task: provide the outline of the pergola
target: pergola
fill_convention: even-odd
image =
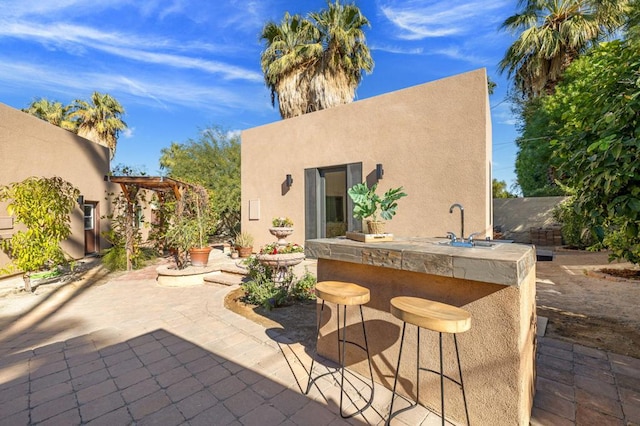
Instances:
[[[164,202],[165,194],[169,193],[173,193],[177,201],[180,202],[185,189],[194,187],[194,185],[176,180],[171,178],[159,176],[112,176],[106,175],[104,178],[105,181],[119,184],[122,191],[127,201],[127,215],[133,218],[135,200],[132,199],[132,188],[151,190],[157,192],[160,202]],[[132,270],[131,257],[131,248],[133,244],[133,232],[127,232],[126,253],[127,270]]]
[[[189,187],[193,187],[193,185],[170,178],[159,176],[105,176],[105,181],[107,181],[119,184],[127,200],[131,202],[129,186],[151,190],[157,192],[159,196],[161,196],[168,192],[173,192],[173,193],[177,200],[180,200],[184,189]]]

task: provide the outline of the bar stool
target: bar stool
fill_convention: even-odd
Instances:
[[[461,368],[456,334],[467,331],[471,328],[471,316],[467,311],[450,305],[421,298],[401,296],[392,298],[390,311],[394,316],[403,321],[402,334],[389,414],[387,421],[387,426],[393,416],[417,405],[419,401],[420,375],[420,370],[440,374],[441,417],[443,426],[445,422],[444,382],[445,378],[459,386],[462,391],[467,425],[470,424]],[[416,403],[393,414],[393,405],[396,394],[396,389],[401,361],[405,332],[407,323],[417,326],[416,391]],[[439,334],[440,372],[420,366],[420,327],[440,333]],[[453,335],[459,376],[459,381],[443,373],[442,333],[448,333]]]
[[[369,353],[363,314],[362,305],[370,301],[370,290],[353,283],[334,281],[323,281],[316,284],[316,296],[322,300],[321,311],[318,320],[316,343],[316,356],[317,354],[317,344],[320,334],[320,329],[324,312],[325,302],[333,303],[337,305],[337,321],[338,355],[341,373],[340,392],[340,415],[344,418],[349,418],[361,413],[370,406],[373,401],[374,389],[371,361]],[[344,387],[345,353],[346,344],[350,344],[366,352],[371,380],[371,395],[365,406],[350,414],[344,414],[343,409],[343,396],[345,393]],[[359,306],[364,341],[364,346],[356,342],[347,340],[346,335],[346,306]],[[317,379],[323,376],[324,374],[312,379],[313,368],[315,360],[314,356],[309,373],[309,380],[305,394],[309,393],[312,384]],[[342,304],[343,316],[342,332],[340,332],[340,307]]]

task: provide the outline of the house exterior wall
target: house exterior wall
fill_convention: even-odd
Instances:
[[[399,201],[398,213],[387,225],[386,231],[401,236],[445,236],[448,230],[460,234],[460,214],[456,209],[451,215],[448,208],[454,203],[463,204],[465,211],[465,236],[472,232],[481,232],[487,236],[492,235],[491,186],[491,123],[485,69],[480,69],[429,83],[242,131],[242,229],[255,237],[254,250],[274,240],[268,231],[273,216],[288,216],[293,220],[295,230],[289,241],[303,243],[305,236],[305,169],[362,162],[363,180],[375,175],[376,164],[383,163],[384,177],[379,182],[379,193],[394,187],[403,186],[408,196]],[[255,208],[259,199],[259,219],[249,219],[250,201]],[[293,185],[288,189],[284,182],[287,173],[293,176]]]
[[[97,202],[97,217],[108,215],[110,206],[105,200],[107,192],[116,190],[117,186],[105,182],[103,177],[109,173],[110,154],[109,149],[9,106],[0,103],[0,185],[5,185],[20,181],[32,176],[52,177],[57,176],[69,182],[79,189],[86,202]],[[63,249],[73,258],[82,258],[84,254],[84,231],[83,208],[78,205],[73,211],[71,219],[71,237],[62,244]],[[0,237],[7,238],[17,230],[15,221],[10,227],[11,220],[8,216],[5,203],[0,203],[0,221],[10,226],[0,226]],[[4,252],[0,252],[0,267],[4,266],[10,261]],[[99,221],[100,233],[108,228],[108,221],[103,219]],[[107,247],[107,242],[100,237],[98,250]]]

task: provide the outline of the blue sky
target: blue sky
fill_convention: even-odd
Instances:
[[[326,0],[102,0],[98,1],[76,0],[41,1],[3,0],[0,9],[0,102],[22,109],[36,98],[44,97],[67,104],[78,98],[88,100],[93,91],[111,94],[124,106],[129,130],[119,138],[116,156],[112,163],[139,167],[150,174],[158,174],[160,150],[172,143],[197,139],[199,130],[214,125],[236,131],[280,120],[277,109],[271,106],[269,92],[264,83],[260,65],[261,46],[259,35],[264,23],[270,20],[280,21],[285,12],[305,14],[326,7]],[[516,12],[516,0],[360,0],[355,3],[372,24],[365,34],[375,63],[373,73],[365,76],[357,91],[357,99],[363,99],[479,68],[486,68],[489,77],[499,85],[491,97],[493,132],[493,176],[511,185],[515,180],[514,169],[516,132],[509,104],[504,100],[510,82],[497,72],[497,64],[514,39],[513,35],[499,30],[500,23]]]

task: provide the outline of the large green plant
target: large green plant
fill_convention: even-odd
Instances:
[[[348,189],[348,194],[354,203],[353,212],[354,218],[362,220],[370,218],[374,221],[378,221],[378,213],[384,220],[391,220],[396,213],[397,207],[397,201],[401,198],[406,196],[407,194],[403,192],[403,187],[396,188],[392,188],[386,191],[382,197],[376,194],[377,183],[370,188],[364,183],[359,183]]]
[[[7,210],[10,215],[15,215],[17,222],[24,224],[27,229],[18,231],[13,234],[11,238],[0,241],[0,245],[12,261],[4,273],[16,268],[22,271],[26,290],[31,292],[30,274],[49,266],[59,265],[66,261],[65,254],[59,244],[71,235],[70,216],[76,205],[76,200],[80,191],[70,183],[59,177],[31,177],[20,182],[0,187],[0,201],[8,201]]]
[[[604,43],[587,56],[575,61],[566,73],[564,80],[557,88],[555,94],[544,101],[544,107],[552,117],[561,117],[561,123],[551,144],[561,161],[559,170],[562,182],[574,190],[576,211],[580,212],[593,234],[603,246],[612,250],[612,258],[625,259],[633,263],[640,263],[640,147],[638,140],[640,125],[640,42],[632,40]]]
[[[165,241],[170,248],[177,250],[176,257],[176,261],[178,268],[186,267],[186,254],[189,249],[206,247],[208,240],[208,236],[212,228],[211,211],[209,207],[209,197],[207,191],[204,187],[197,185],[191,185],[184,191],[180,200],[176,201],[176,210],[172,218],[165,235]]]

